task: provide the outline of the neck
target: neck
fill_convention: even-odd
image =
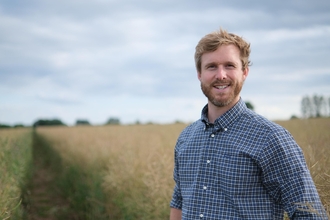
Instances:
[[[210,123],[214,123],[214,121],[229,110],[239,101],[239,96],[238,98],[233,100],[232,102],[225,106],[221,107],[216,106],[212,103],[209,100],[208,103],[208,119]]]

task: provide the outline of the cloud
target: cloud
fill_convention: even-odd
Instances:
[[[72,0],[48,1],[34,0],[27,2],[20,0],[15,2],[5,0],[0,3],[0,90],[6,97],[0,96],[1,100],[7,108],[2,108],[0,120],[15,121],[20,109],[33,109],[29,102],[43,110],[31,112],[30,118],[55,115],[72,121],[77,112],[84,112],[81,117],[102,121],[112,114],[131,120],[153,120],[168,121],[182,118],[186,120],[196,119],[206,100],[201,93],[196,75],[193,57],[195,46],[202,36],[221,27],[242,36],[252,44],[251,59],[253,63],[242,96],[254,103],[258,109],[268,109],[260,112],[271,118],[273,114],[277,117],[286,116],[298,110],[283,112],[278,110],[285,104],[299,106],[299,97],[308,93],[317,91],[330,96],[329,85],[330,65],[328,61],[330,42],[330,21],[328,1],[319,0],[317,4],[312,1],[265,2],[258,0],[246,2],[234,0],[229,2],[212,0],[207,3],[195,0],[191,1],[185,0],[179,2],[171,0],[163,1],[146,0],[137,2],[132,0],[118,1],[104,1]],[[176,115],[168,115],[170,106],[175,109]],[[17,115],[9,114],[11,108],[16,109]],[[190,110],[193,114],[187,113],[186,105]],[[26,113],[24,121],[30,121]],[[115,107],[107,102],[116,103]]]

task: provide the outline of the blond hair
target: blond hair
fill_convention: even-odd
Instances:
[[[247,68],[247,67],[251,65],[251,61],[249,61],[250,49],[250,44],[243,39],[243,38],[236,35],[228,32],[222,29],[219,30],[206,35],[200,40],[196,47],[195,56],[194,55],[196,68],[199,73],[201,72],[201,58],[204,53],[216,51],[221,45],[226,45],[233,44],[239,49],[240,53],[240,57],[242,64],[242,68],[243,70]]]

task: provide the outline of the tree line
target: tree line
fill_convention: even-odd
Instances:
[[[311,96],[304,96],[301,101],[301,109],[302,117],[305,118],[313,118],[326,117],[330,117],[330,97],[325,97],[321,95],[315,95]]]
[[[39,119],[33,123],[32,126],[33,127],[35,128],[41,126],[68,126],[59,119]],[[106,125],[120,125],[121,123],[120,119],[116,117],[111,117],[103,124]],[[84,119],[78,119],[75,124],[76,126],[91,125],[91,124],[88,120]],[[0,128],[8,128],[25,127],[24,125],[20,124],[19,124],[12,126],[5,124],[1,124],[0,122]],[[254,110],[254,107],[251,102],[245,102],[246,105],[249,109]],[[138,119],[135,123],[136,125],[141,124]],[[177,123],[181,123],[183,122],[177,121],[174,122]],[[145,124],[154,124],[151,122],[149,122]]]
[[[47,120],[41,119],[43,120],[37,120],[33,125],[33,127],[44,126],[68,126],[60,120],[59,119]],[[106,122],[104,125],[119,125],[120,123],[120,119],[118,118],[110,117]],[[75,124],[76,126],[87,125],[91,125],[89,121],[85,119],[78,119]]]
[[[13,126],[11,126],[7,124],[1,124],[0,122],[0,129],[3,128],[12,128],[27,127],[31,127],[35,128],[41,126],[67,126],[67,124],[66,124],[59,119],[38,119],[31,125],[33,126],[26,126],[22,124],[17,124]],[[102,125],[117,125],[121,124],[120,119],[115,117],[111,117]],[[91,125],[91,124],[88,120],[84,119],[78,119],[75,124],[76,126],[87,125]]]
[[[330,97],[325,97],[321,95],[316,95],[312,96],[303,96],[301,103],[301,108],[302,118],[328,117],[330,117]],[[39,119],[32,124],[32,127],[45,126],[68,126],[59,119]],[[103,125],[120,125],[121,123],[120,119],[116,117],[110,117]],[[85,119],[78,119],[75,124],[76,126],[85,125],[91,125],[89,121]],[[8,128],[25,127],[23,124],[19,124],[12,126],[5,124],[0,124],[0,128]],[[244,102],[249,109],[254,110],[254,105],[250,102]],[[141,124],[138,120],[135,124]],[[295,115],[291,118],[297,118]]]

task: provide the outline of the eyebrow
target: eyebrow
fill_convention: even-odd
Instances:
[[[218,62],[208,62],[210,63],[206,63],[204,66],[217,65],[218,65]]]
[[[227,64],[231,64],[235,66],[237,66],[237,63],[232,61],[228,61],[224,63]]]

